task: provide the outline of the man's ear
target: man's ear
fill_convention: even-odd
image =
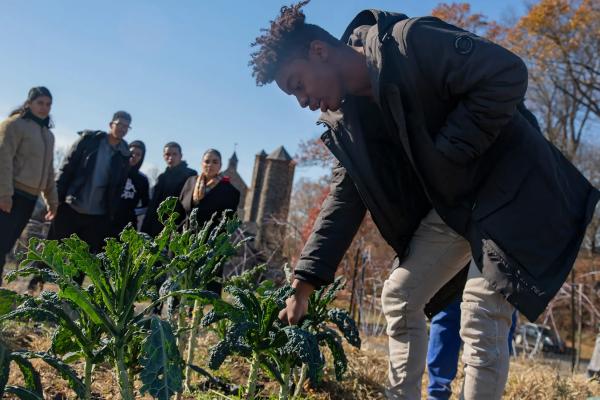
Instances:
[[[312,60],[317,60],[323,62],[327,62],[330,56],[330,50],[331,50],[329,45],[323,41],[319,40],[313,40],[310,44],[308,55],[309,56],[309,60],[314,59]]]

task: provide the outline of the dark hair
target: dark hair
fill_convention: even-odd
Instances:
[[[10,116],[18,115],[22,116],[25,115],[30,108],[31,103],[38,98],[43,96],[48,97],[52,100],[52,94],[47,88],[42,86],[37,86],[39,87],[34,87],[30,89],[28,93],[27,100],[19,107],[13,110],[9,115]]]
[[[274,20],[270,21],[270,29],[260,29],[263,34],[255,39],[251,46],[259,49],[252,53],[249,65],[252,69],[252,75],[256,80],[257,86],[262,86],[272,82],[275,78],[275,74],[283,64],[292,59],[307,57],[311,42],[319,40],[338,47],[343,43],[319,26],[305,23],[305,16],[301,9],[311,0],[304,0],[294,5],[284,6],[280,9],[280,15]]]
[[[167,142],[163,147],[163,149],[168,148],[177,148],[180,153],[182,153],[182,149],[180,145],[176,142]]]
[[[131,123],[132,122],[132,118],[130,114],[128,112],[124,111],[121,110],[114,113],[112,118],[111,122],[113,122],[119,119],[124,119],[130,122]]]
[[[211,148],[207,150],[203,153],[202,159],[203,158],[208,154],[212,154],[216,155],[219,159],[222,164],[222,159],[221,154],[218,150]]]

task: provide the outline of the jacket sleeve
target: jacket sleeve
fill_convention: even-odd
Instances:
[[[0,197],[12,197],[14,190],[13,162],[20,142],[20,135],[15,131],[13,121],[12,119],[7,119],[0,124],[0,172]]]
[[[350,177],[344,168],[339,163],[334,169],[329,194],[324,202],[314,227],[301,253],[300,258],[294,270],[295,277],[300,280],[306,281],[317,287],[333,282],[338,265],[352,241],[365,216],[366,209]]]
[[[144,175],[142,180],[141,178],[140,199],[140,208],[145,209],[148,207],[150,199],[149,194],[150,189],[149,186],[149,182],[148,180]]]
[[[42,191],[42,196],[47,206],[48,210],[56,212],[58,205],[58,196],[56,184],[55,180],[54,163],[53,155],[50,159],[48,166],[49,170],[45,187]]]
[[[436,148],[452,161],[464,165],[479,157],[492,145],[504,126],[508,123],[516,111],[517,105],[523,100],[527,88],[528,74],[527,69],[521,58],[502,47],[487,40],[448,24],[434,17],[425,17],[414,20],[406,33],[405,43],[407,59],[414,59],[423,81],[430,82],[438,96],[457,104],[454,110],[448,115],[445,125],[436,136],[435,141]]]
[[[58,199],[60,203],[64,202],[69,187],[75,175],[80,159],[83,145],[82,144],[86,138],[86,134],[82,134],[78,140],[73,144],[65,156],[62,164],[59,169],[56,181],[56,187],[58,195]]]

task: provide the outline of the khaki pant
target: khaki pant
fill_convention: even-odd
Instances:
[[[408,257],[391,274],[384,284],[382,295],[382,306],[387,322],[387,333],[389,337],[389,387],[386,391],[388,399],[421,399],[421,382],[425,367],[428,339],[424,310],[425,305],[437,291],[469,262],[471,255],[468,242],[449,228],[435,211],[431,211],[421,222],[411,241]],[[513,308],[501,295],[495,292],[481,275],[473,262],[471,262],[467,284],[464,290],[461,308],[461,327],[460,334],[464,344],[462,359],[465,365],[465,381],[463,385],[463,397],[467,400],[479,399],[492,400],[501,398],[508,374],[509,352],[507,340]]]

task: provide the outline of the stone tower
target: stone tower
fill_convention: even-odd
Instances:
[[[260,199],[260,192],[261,194],[264,178],[265,163],[267,155],[265,151],[261,150],[255,157],[255,161],[251,185],[246,197],[243,221],[248,223],[250,229],[255,233],[256,227],[256,219],[258,207]]]
[[[285,233],[286,223],[288,215],[291,194],[295,167],[295,163],[283,146],[280,146],[267,156],[264,151],[257,155],[254,169],[252,186],[246,199],[245,220],[251,230],[255,230],[257,247],[270,253],[279,253]]]
[[[239,190],[240,194],[240,201],[238,207],[237,213],[239,217],[243,222],[244,218],[245,198],[248,190],[247,186],[237,171],[238,160],[235,150],[228,162],[228,166],[222,174],[229,177],[232,185]]]

